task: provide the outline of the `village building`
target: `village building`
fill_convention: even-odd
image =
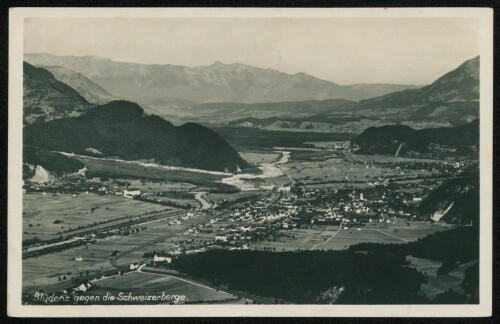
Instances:
[[[228,240],[228,236],[224,234],[217,234],[215,237],[215,241],[222,241],[227,242]]]
[[[132,188],[129,189],[127,189],[123,190],[123,196],[127,198],[134,198],[136,196],[142,195],[140,189]]]
[[[154,255],[153,260],[155,262],[164,262],[171,263],[172,261],[171,257],[163,256]]]

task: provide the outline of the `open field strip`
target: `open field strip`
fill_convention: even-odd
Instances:
[[[154,163],[150,163],[137,161],[130,161],[121,159],[105,158],[100,158],[70,153],[62,152],[56,152],[64,155],[77,158],[100,160],[112,161],[122,163],[140,165],[140,166],[158,168],[173,171],[182,171],[198,173],[215,175],[224,176],[231,176],[232,173],[216,171],[212,171],[200,169],[182,167],[162,165]]]
[[[208,289],[210,289],[216,291],[217,291],[217,289],[194,281],[179,277],[166,274],[154,273],[151,272],[138,270],[138,272],[151,275],[157,275],[164,276],[177,279],[178,280],[194,285]],[[231,296],[233,295],[229,293],[221,290],[219,290],[219,292],[224,294],[231,295]]]
[[[408,240],[406,240],[397,236],[387,233],[378,229],[372,229],[374,230],[384,234],[395,238],[401,240],[405,242],[408,242]]]
[[[143,215],[145,217],[149,217],[152,213],[165,211],[166,207],[136,200],[124,198],[123,196],[113,195],[107,195],[101,196],[94,194],[82,194],[74,196],[69,194],[53,195],[45,195],[38,193],[27,193],[23,195],[23,199],[28,206],[23,209],[23,228],[24,236],[27,234],[61,235],[76,234],[80,232],[85,232],[92,226],[103,227],[112,222]]]
[[[319,246],[324,245],[322,244],[326,244],[331,240],[341,231],[341,227],[339,227],[339,228],[329,239],[324,242],[314,245],[311,249],[312,250],[313,250]]]
[[[134,296],[142,296],[140,295],[151,296],[168,295],[185,296],[185,298],[177,300],[176,304],[214,302],[218,301],[241,302],[235,295],[189,280],[170,275],[140,271],[134,271],[119,275],[110,276],[98,281],[94,281],[94,290],[89,294],[98,295],[112,294],[116,297],[129,295]],[[164,300],[162,304],[171,303],[171,300]],[[138,300],[136,303],[142,303]]]

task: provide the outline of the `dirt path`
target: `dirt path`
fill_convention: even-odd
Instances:
[[[405,242],[407,242],[409,241],[402,238],[396,236],[383,231],[376,229],[372,229],[374,230],[384,234],[391,237],[401,240]]]
[[[319,246],[320,246],[327,243],[331,240],[340,232],[341,228],[341,226],[339,226],[339,229],[327,240],[321,243],[315,245],[310,249],[313,250]]]

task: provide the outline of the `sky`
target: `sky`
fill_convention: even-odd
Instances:
[[[302,72],[323,79],[341,84],[368,83],[385,83],[427,85],[465,61],[479,55],[479,21],[471,18],[217,18],[26,18],[24,25],[24,52],[82,56],[94,55],[121,62],[182,65],[191,67],[212,65],[216,60],[227,64],[240,63],[263,68],[271,68],[290,74]]]

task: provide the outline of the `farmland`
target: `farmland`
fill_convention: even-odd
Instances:
[[[446,274],[438,274],[438,270],[442,266],[442,262],[408,256],[407,259],[410,263],[410,266],[424,273],[428,276],[428,282],[422,285],[419,292],[420,294],[429,298],[433,298],[437,295],[451,289],[460,289],[460,284],[464,278],[466,269],[471,266],[471,263],[460,265]]]
[[[426,222],[409,222],[410,226],[400,220],[394,224],[368,224],[362,227],[343,228],[339,230],[339,226],[317,226],[307,229],[296,229],[288,231],[281,231],[284,235],[278,239],[274,240],[266,240],[256,243],[250,245],[250,248],[258,250],[269,248],[276,251],[317,250],[342,250],[359,243],[369,243],[402,244],[416,240],[435,232],[450,229],[450,226],[433,224]]]
[[[191,172],[178,169],[172,170],[160,167],[161,166],[146,166],[136,163],[127,163],[123,161],[116,160],[100,159],[81,156],[77,158],[83,162],[91,175],[98,177],[129,178],[138,179],[144,179],[160,181],[179,182],[191,183],[198,185],[209,185],[213,182],[221,179],[223,176],[212,173]]]
[[[92,282],[95,288],[88,294],[97,295],[102,295],[109,293],[118,297],[121,292],[124,297],[130,294],[135,295],[164,295],[184,296],[186,297],[178,300],[159,301],[158,303],[172,304],[199,303],[221,302],[234,303],[239,302],[238,298],[231,294],[211,288],[205,285],[188,280],[174,277],[168,275],[145,272],[132,272],[121,275],[115,276]],[[130,304],[135,302],[126,302]]]
[[[24,240],[36,237],[43,240],[63,237],[86,236],[77,245],[40,255],[29,255],[23,261],[23,293],[28,294],[41,289],[55,290],[68,288],[89,280],[95,283],[92,294],[102,295],[110,291],[136,294],[165,292],[186,295],[190,302],[239,303],[243,301],[209,288],[195,285],[167,275],[135,272],[108,277],[134,263],[150,266],[153,253],[172,256],[173,265],[181,256],[208,252],[212,250],[252,250],[262,251],[345,250],[360,243],[405,244],[434,233],[451,229],[452,225],[421,219],[416,212],[417,203],[446,178],[458,172],[452,163],[445,161],[409,159],[393,157],[353,155],[346,148],[336,149],[335,135],[323,147],[313,135],[315,148],[298,141],[285,148],[266,137],[252,139],[249,133],[239,134],[236,139],[241,141],[239,154],[254,167],[230,176],[222,174],[183,170],[172,170],[159,166],[77,156],[87,167],[86,176],[72,182],[33,185],[25,195],[23,221]],[[435,276],[422,290],[431,297],[441,292],[435,287],[451,287]],[[123,191],[131,188],[141,192],[134,200],[123,197]],[[454,285],[463,278],[463,270],[446,279]],[[35,244],[25,250],[41,248]]]
[[[175,225],[169,224],[169,219],[164,220],[159,220],[144,224],[148,229],[126,236],[110,235],[103,239],[98,240],[93,244],[83,246],[54,253],[47,254],[37,257],[23,260],[23,274],[24,282],[27,287],[42,287],[47,284],[53,284],[57,283],[60,276],[67,275],[68,280],[72,277],[78,277],[81,272],[93,274],[99,276],[103,271],[114,269],[108,260],[114,251],[124,251],[135,247],[143,243],[148,242],[157,237],[163,235],[177,231],[183,228],[181,225]],[[142,259],[142,255],[149,250],[139,250],[130,254],[120,259],[120,263],[125,265],[129,262],[133,262]],[[170,241],[163,243],[159,243],[153,247],[159,249],[166,249],[175,245]],[[75,261],[76,256],[82,257],[82,261]],[[41,263],[45,266],[40,267]]]
[[[227,126],[223,125],[211,125],[212,129],[228,141],[234,147],[238,150],[257,149],[270,149],[274,147],[310,147],[310,144],[304,144],[307,142],[332,141],[342,141],[354,138],[354,134],[342,133],[329,133],[307,132],[279,131],[264,130],[256,128]]]
[[[27,238],[39,235],[46,235],[56,236],[69,231],[76,230],[80,227],[84,227],[102,222],[107,222],[167,210],[164,206],[146,203],[114,195],[99,196],[94,194],[69,195],[65,194],[58,195],[54,194],[26,193],[24,197],[23,227],[26,233],[24,238]]]

